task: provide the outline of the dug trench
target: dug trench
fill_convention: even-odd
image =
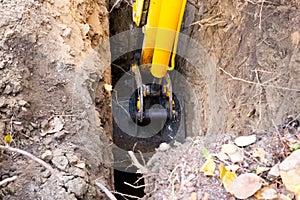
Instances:
[[[137,152],[137,157],[147,162],[161,143],[168,143],[176,141],[184,140],[185,136],[185,127],[184,114],[184,104],[183,99],[175,97],[179,117],[174,124],[165,125],[170,131],[160,131],[153,136],[145,138],[138,137],[134,137],[132,133],[124,132],[118,125],[117,121],[123,121],[118,119],[117,120],[119,114],[118,109],[123,110],[122,105],[130,104],[131,97],[128,103],[128,95],[132,97],[132,91],[125,94],[126,87],[133,87],[135,80],[134,75],[130,69],[133,64],[140,55],[141,45],[143,37],[142,31],[138,30],[132,19],[132,8],[125,2],[121,2],[117,7],[113,7],[110,13],[110,33],[111,41],[110,46],[112,57],[113,59],[117,55],[122,55],[112,60],[112,85],[114,89],[114,93],[112,101],[116,111],[113,111],[113,141],[116,146],[113,150],[115,166],[114,167],[114,182],[115,190],[124,195],[127,199],[131,196],[144,197],[144,181],[141,174],[135,173],[137,169],[133,167],[130,158],[128,160],[127,151],[132,151]],[[123,199],[122,195],[117,195],[118,199]],[[176,70],[180,67],[177,64]],[[142,153],[140,157],[138,152]],[[127,118],[127,114],[123,117]],[[180,131],[180,135],[176,133]]]
[[[185,129],[185,115],[184,104],[183,93],[178,95],[174,95],[175,108],[178,115],[177,120],[171,120],[161,123],[161,119],[153,123],[161,124],[160,130],[150,137],[141,137],[137,135],[148,135],[147,131],[139,129],[127,132],[120,128],[123,118],[127,118],[127,114],[131,114],[130,107],[134,103],[132,99],[134,99],[136,90],[133,90],[129,87],[134,87],[135,83],[135,79],[134,74],[131,70],[131,66],[139,59],[143,38],[142,30],[138,29],[132,20],[132,8],[126,2],[122,2],[116,7],[112,7],[110,14],[110,46],[112,57],[112,84],[115,95],[112,95],[113,115],[113,141],[116,146],[113,150],[114,156],[114,181],[118,199],[130,198],[135,196],[141,198],[145,195],[144,190],[144,181],[142,174],[136,173],[137,168],[133,166],[131,161],[127,155],[127,151],[134,151],[139,159],[143,160],[144,164],[149,160],[161,143],[172,144],[175,142],[184,142],[186,130]],[[122,112],[129,103],[129,112],[122,117]],[[131,124],[144,127],[149,124]],[[151,100],[157,103],[162,101],[161,99]],[[177,64],[176,70],[180,67]],[[183,59],[178,57],[178,61]],[[175,74],[172,79],[176,79]],[[181,84],[181,89],[185,86]],[[125,93],[128,89],[130,93]],[[115,55],[121,55],[116,58]]]

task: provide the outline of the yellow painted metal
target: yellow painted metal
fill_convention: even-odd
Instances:
[[[143,28],[144,35],[143,48],[142,53],[141,64],[144,65],[151,64],[153,56],[156,38],[157,29],[159,22],[161,11],[161,5],[163,0],[150,0],[150,6],[149,4],[147,23]]]
[[[141,59],[141,64],[145,66],[151,66],[150,70],[153,76],[158,78],[162,78],[166,75],[167,71],[173,69],[175,64],[175,58],[178,40],[178,33],[179,33],[186,4],[186,0],[150,0],[150,4],[148,12],[147,24],[143,27],[144,37],[143,47]],[[142,9],[140,9],[142,0],[137,0],[133,8],[135,15],[136,19],[134,18],[135,22],[139,24],[142,13]],[[169,66],[171,57],[172,54],[171,66]]]
[[[188,0],[183,0],[181,12],[179,18],[179,20],[177,28],[175,41],[174,45],[173,52],[171,60],[171,67],[170,67],[166,70],[173,70],[175,66],[175,59],[177,50],[179,35],[182,23],[183,18],[186,5],[187,1]]]
[[[140,24],[143,12],[143,10],[144,0],[136,0],[136,1],[133,5],[132,14],[133,14],[132,18],[133,16],[133,20],[136,24],[138,27]]]

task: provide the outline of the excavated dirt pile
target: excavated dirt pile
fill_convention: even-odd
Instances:
[[[109,142],[108,137],[111,133],[111,128],[109,111],[110,95],[102,89],[104,83],[110,84],[109,51],[109,43],[105,43],[108,37],[108,14],[105,1],[33,1],[0,1],[0,10],[1,14],[0,25],[0,89],[1,95],[0,112],[1,116],[0,123],[1,144],[8,143],[12,147],[24,150],[43,160],[52,166],[56,173],[60,173],[60,179],[33,160],[14,152],[0,150],[0,181],[10,177],[17,176],[16,180],[0,186],[0,199],[58,199],[98,199],[104,196],[94,185],[94,180],[98,179],[109,188],[113,185],[110,165],[112,157],[108,150]],[[12,141],[2,137],[11,135]],[[107,46],[101,47],[102,43]]]

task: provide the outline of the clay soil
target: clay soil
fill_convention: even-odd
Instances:
[[[119,1],[110,14],[110,10],[116,2],[85,0],[68,1],[46,0],[14,1],[0,0],[0,73],[0,144],[24,150],[48,163],[61,176],[59,180],[48,170],[33,160],[15,152],[0,150],[0,181],[10,177],[17,176],[16,180],[0,185],[0,199],[10,200],[31,199],[61,200],[88,199],[108,199],[105,193],[94,184],[98,181],[114,194],[112,140],[111,91],[103,86],[111,84],[115,73],[122,73],[120,69],[110,66],[110,45],[108,39],[110,35],[131,29],[130,1]],[[279,132],[283,126],[285,119],[290,115],[299,120],[300,100],[300,20],[299,1],[276,0],[272,1],[208,1],[192,0],[188,2],[182,32],[202,47],[201,51],[194,51],[187,42],[184,47],[186,58],[178,58],[177,71],[184,75],[192,87],[195,98],[185,104],[193,110],[186,110],[186,142],[167,149],[157,148],[155,156],[144,166],[148,169],[145,175],[145,199],[202,199],[206,194],[211,199],[235,199],[226,192],[218,177],[206,177],[199,170],[205,161],[202,152],[204,146],[213,154],[218,153],[223,144],[233,141],[239,135],[257,134],[258,141],[247,148],[262,147],[268,154],[270,159],[267,167],[271,167],[283,160],[288,154],[284,149]],[[239,173],[250,172],[255,168],[256,159],[249,157],[246,163],[242,163]],[[279,181],[281,194],[291,195]],[[12,135],[12,142],[1,139],[8,135]],[[197,64],[188,62],[195,59]],[[271,184],[272,180],[264,179]]]

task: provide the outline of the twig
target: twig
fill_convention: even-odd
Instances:
[[[132,161],[134,166],[135,166],[139,169],[140,173],[145,174],[149,173],[148,172],[148,169],[144,166],[141,164],[140,163],[134,154],[134,152],[132,151],[128,151],[128,153]]]
[[[178,173],[175,173],[178,167],[179,169],[180,165],[178,164],[177,164],[172,171],[169,176],[168,181],[169,182],[171,182],[171,194],[172,200],[175,199],[175,181],[178,181],[178,183],[180,182]],[[174,173],[175,175],[174,179],[172,179],[173,175]]]
[[[132,198],[140,199],[142,198],[137,196],[126,194],[124,194],[116,191],[113,193],[117,194],[122,195],[120,196]]]
[[[124,184],[136,189],[142,188],[146,186],[146,184],[142,185],[140,185],[136,186],[131,184],[127,182],[124,182]]]
[[[129,118],[130,120],[131,117],[129,113],[130,112],[125,109],[127,108],[125,108],[119,103],[118,96],[118,91],[114,89],[113,91],[115,92],[116,100],[113,99],[113,101],[117,103],[125,112]]]
[[[0,186],[5,184],[9,182],[11,182],[17,179],[17,176],[12,176],[14,177],[10,177],[5,179],[1,181],[0,182]]]
[[[280,152],[284,155],[285,144],[284,143],[282,140],[282,138],[280,134],[280,132],[273,119],[272,118],[272,123],[275,129],[279,140],[282,146],[282,148]]]
[[[121,2],[121,0],[117,0],[112,7],[109,12],[110,14],[114,8]],[[132,3],[127,2],[129,1],[124,0],[128,5],[132,6]]]
[[[273,88],[278,89],[286,90],[291,91],[300,92],[300,89],[289,88],[285,87],[277,86],[263,83],[259,83],[251,81],[246,80],[238,77],[236,77],[231,74],[223,69],[224,68],[219,67],[219,69],[227,75],[233,80],[235,80],[250,84],[258,85],[260,86]]]
[[[114,66],[120,69],[121,70],[126,74],[132,77],[136,77],[125,70],[120,66],[116,64],[112,63],[112,66]]]
[[[141,151],[140,150],[138,151],[140,155],[143,162],[144,167],[146,164],[146,162]]]
[[[186,161],[184,161],[181,167],[181,178],[180,191],[181,189],[184,185],[185,181],[185,173],[186,165]]]
[[[262,120],[262,100],[263,86],[262,88],[261,83],[258,72],[255,68],[254,72],[255,70],[256,80],[257,78],[257,83],[260,84],[259,97],[259,119],[257,125],[256,129],[258,126],[259,126]]]
[[[0,145],[0,149],[2,149],[6,151],[9,151],[21,154],[27,157],[40,164],[51,172],[51,174],[55,174],[55,172],[53,168],[48,164],[42,160],[38,158],[30,153],[20,149],[11,147],[10,146],[6,146]]]
[[[115,196],[102,184],[99,182],[95,182],[95,185],[98,187],[107,195],[110,200],[117,200]]]
[[[264,0],[262,0],[260,9],[259,18],[259,29],[261,30],[262,14],[262,11],[264,3]]]

